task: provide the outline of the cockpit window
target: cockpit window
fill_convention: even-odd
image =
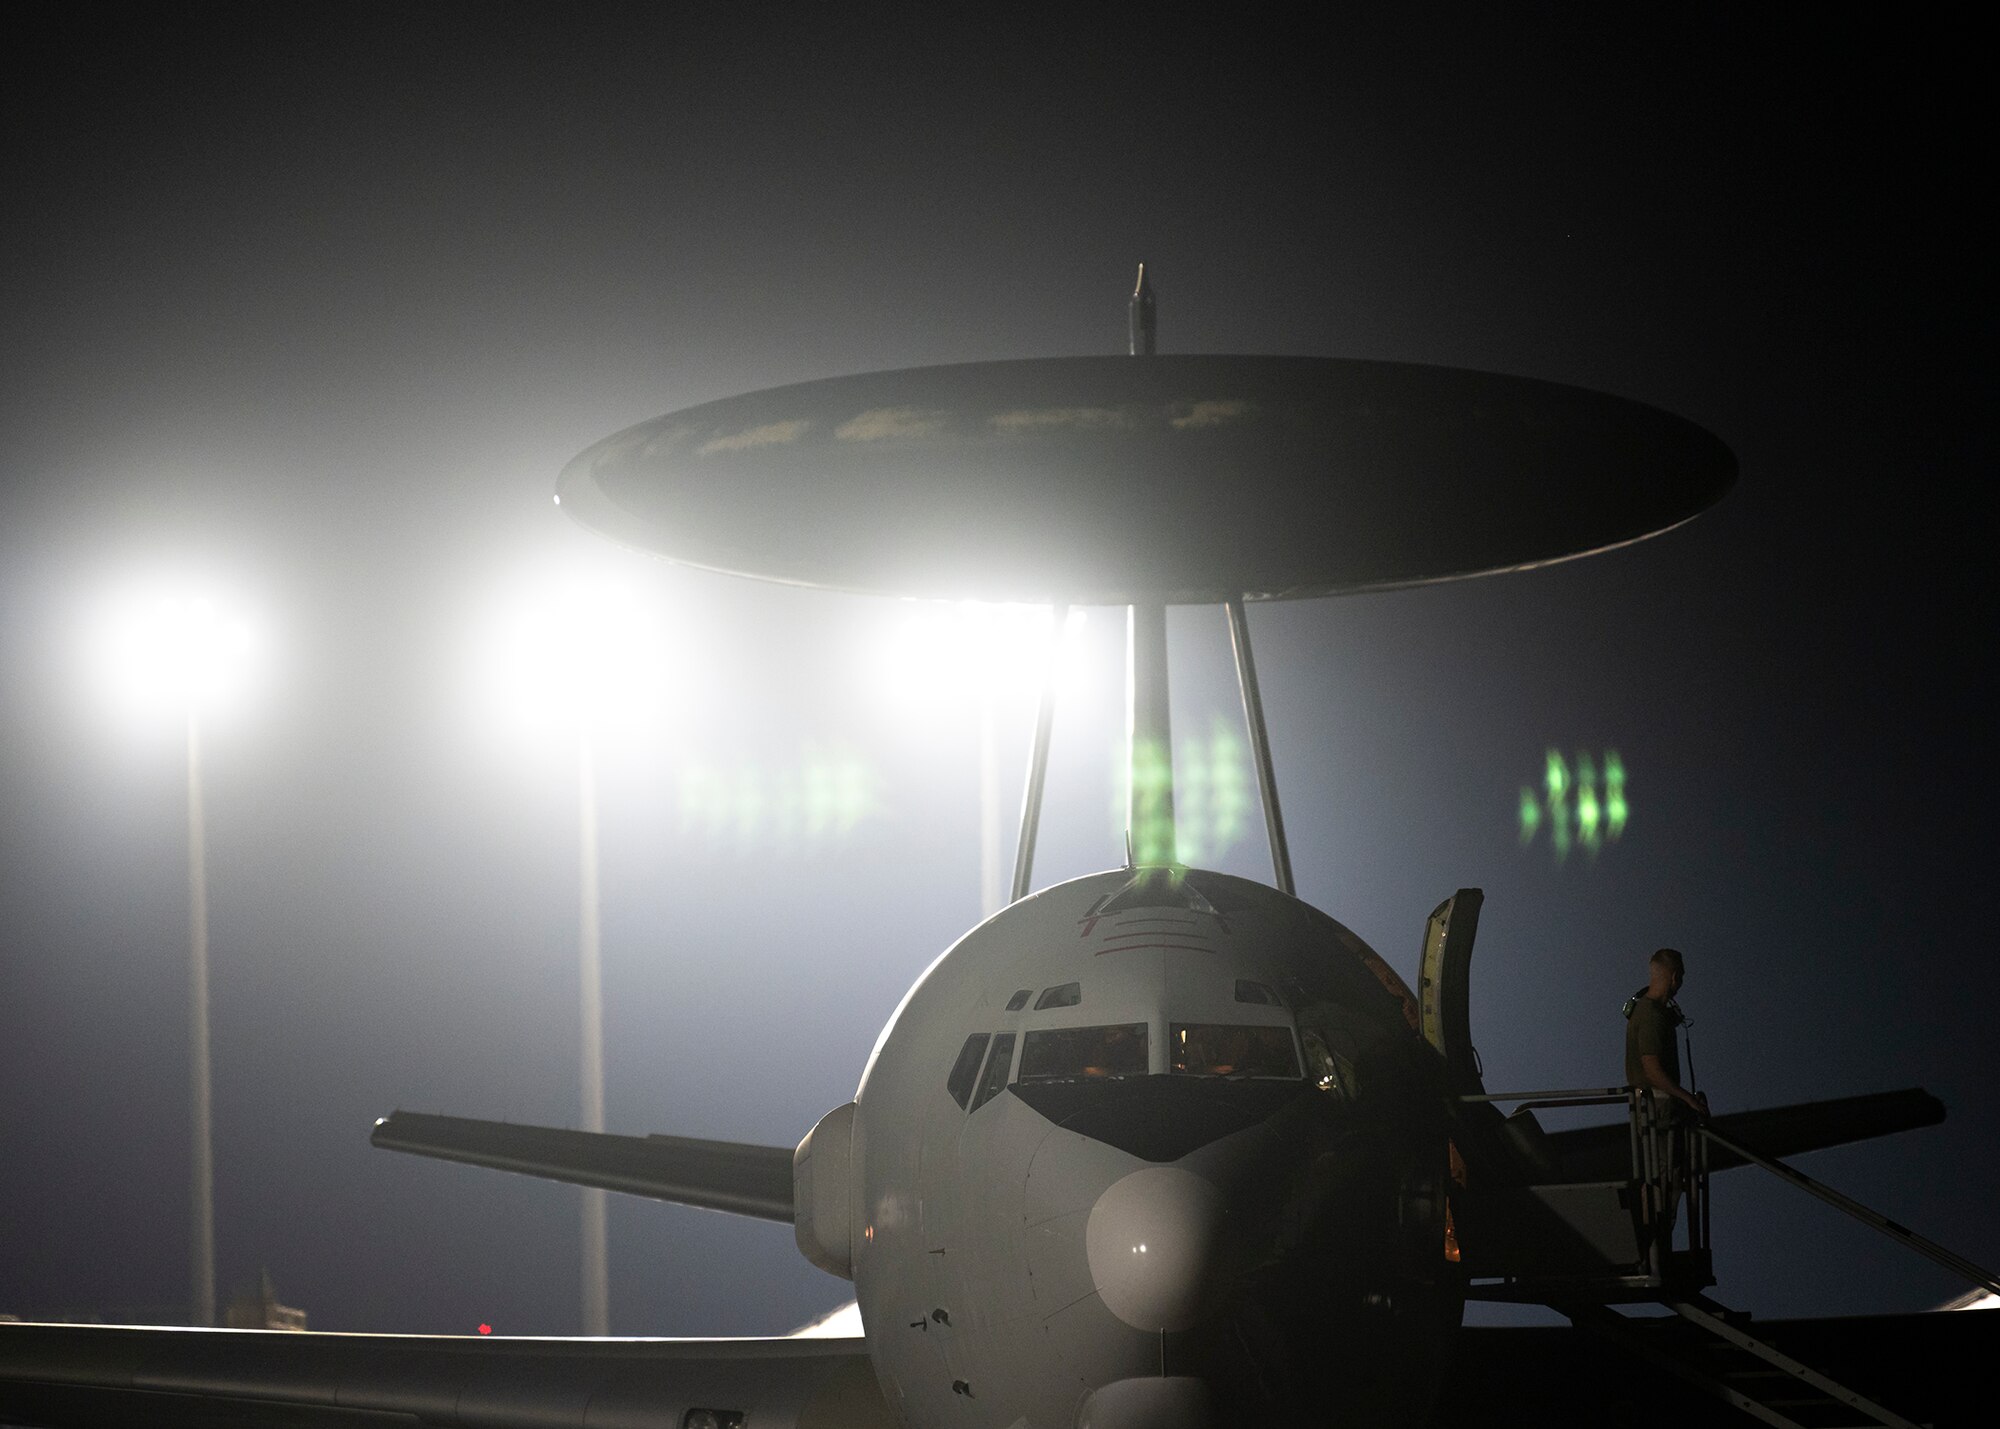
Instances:
[[[1079,981],[1048,988],[1043,991],[1035,1003],[1035,1011],[1079,1005],[1081,998]]]
[[[1025,1007],[1033,994],[1032,989],[1022,989],[1017,991],[1011,996],[1006,1005],[1006,1010],[1010,1012],[1018,1011]]]
[[[967,1038],[947,1078],[947,1090],[961,1108],[966,1107],[976,1079],[981,1060],[989,1040],[989,1033],[975,1033]]]
[[[1301,1074],[1290,1029],[1280,1026],[1246,1026],[1219,1024],[1171,1024],[1170,1029],[1170,1071],[1190,1075],[1299,1078]]]
[[[1356,1078],[1354,1060],[1335,1047],[1352,1047],[1352,1038],[1343,1039],[1331,1028],[1316,1030],[1301,1028],[1301,1041],[1303,1045],[1308,1076],[1319,1090],[1339,1099],[1352,1099],[1356,1094]]]
[[[1147,1024],[1141,1023],[1092,1027],[1030,1030],[1024,1040],[1020,1081],[1105,1078],[1146,1075],[1148,1068]]]
[[[976,1111],[1006,1087],[1011,1066],[1015,1037],[1013,1033],[1000,1033],[993,1038],[992,1048],[978,1092],[971,1105],[971,1111]]]
[[[1234,997],[1236,1002],[1264,1005],[1281,1005],[1280,1000],[1272,989],[1262,983],[1246,979],[1240,979],[1235,982]]]

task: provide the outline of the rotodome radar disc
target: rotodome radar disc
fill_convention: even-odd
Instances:
[[[1672,528],[1711,505],[1733,484],[1737,462],[1722,441],[1693,423],[1641,403],[1564,385],[1468,370],[1356,360],[1257,356],[1179,355],[1034,359],[895,370],[807,382],[704,403],[642,423],[605,439],[570,461],[557,482],[561,507],[588,528],[687,565],[796,584],[911,597],[1109,604],[1293,598],[1415,584],[1530,567],[1608,549]]]

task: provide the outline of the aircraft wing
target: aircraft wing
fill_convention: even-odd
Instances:
[[[636,1137],[398,1111],[377,1122],[370,1141],[375,1146],[786,1223],[793,1221],[793,1149],[659,1135]]]
[[[1709,1123],[1717,1132],[1765,1156],[1778,1158],[1941,1123],[1946,1115],[1942,1102],[1919,1087],[1901,1090],[1714,1116]],[[1560,1161],[1562,1180],[1573,1182],[1615,1180],[1630,1174],[1629,1126],[1624,1122],[1548,1132],[1548,1147]],[[1726,1170],[1746,1164],[1741,1158],[1716,1145],[1710,1148],[1710,1170]]]
[[[151,1426],[277,1425],[294,1426],[476,1425],[488,1429],[544,1429],[558,1424],[610,1429],[679,1429],[688,1424],[800,1426],[804,1429],[889,1429],[892,1423],[861,1339],[581,1340],[369,1335],[19,1324],[0,1324],[0,1421],[58,1428],[142,1423]]]

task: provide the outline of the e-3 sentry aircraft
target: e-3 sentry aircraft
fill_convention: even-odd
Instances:
[[[1712,434],[1658,409],[1570,387],[1476,372],[1346,360],[1153,355],[1151,294],[1134,294],[1132,357],[980,363],[824,380],[708,403],[619,432],[575,458],[558,480],[562,509],[612,539],[717,572],[883,594],[1129,607],[1130,842],[1123,866],[1033,892],[1032,864],[1053,705],[1043,693],[1010,904],[937,957],[890,1016],[849,1101],[790,1148],[530,1127],[398,1111],[375,1126],[374,1145],[787,1223],[810,1262],[853,1283],[865,1334],[837,1340],[531,1340],[0,1326],[0,1419],[56,1424],[112,1420],[800,1429],[1140,1429],[1247,1424],[1421,1425],[1433,1414],[1468,1296],[1533,1301],[1694,1378],[1764,1423],[1796,1424],[1802,1393],[1881,1425],[1912,1422],[1796,1361],[1807,1333],[1752,1335],[1709,1299],[1704,1172],[1773,1157],[1936,1122],[1943,1107],[1919,1090],[1721,1117],[1680,1156],[1697,1173],[1677,1181],[1646,1099],[1620,1088],[1496,1097],[1481,1086],[1467,1020],[1467,979],[1480,894],[1462,889],[1430,915],[1416,993],[1355,933],[1294,895],[1244,605],[1512,571],[1611,549],[1691,520],[1733,484],[1735,458]],[[1273,885],[1181,866],[1175,857],[1164,610],[1197,601],[1226,607],[1273,856]],[[1698,1332],[1801,1392],[1760,1395],[1682,1343]],[[1593,1097],[1626,1120],[1545,1133],[1534,1104]],[[1607,1308],[1651,1301],[1672,1308],[1681,1339]],[[1683,1249],[1661,1233],[1680,1196]],[[1496,1362],[1458,1354],[1461,1381]]]

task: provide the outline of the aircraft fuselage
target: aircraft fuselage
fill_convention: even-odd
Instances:
[[[1247,1422],[1248,1414],[1309,1414],[1319,1423],[1413,1424],[1425,1416],[1463,1293],[1445,1254],[1446,1137],[1435,1055],[1418,1034],[1409,990],[1360,938],[1305,903],[1262,885],[1213,873],[1120,870],[1057,885],[1000,912],[944,953],[912,988],[877,1042],[852,1109],[845,1248],[884,1397],[911,1425],[1048,1426]],[[804,1220],[799,1235],[838,1243],[843,1230]]]

